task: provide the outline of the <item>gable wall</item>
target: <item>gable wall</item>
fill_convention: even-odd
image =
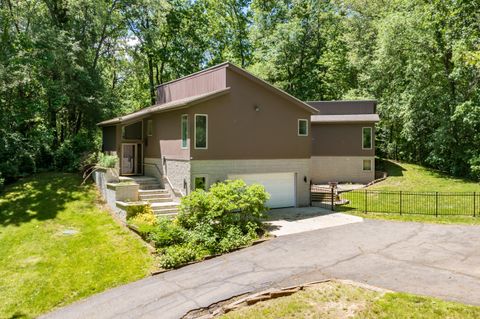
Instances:
[[[194,134],[193,122],[195,113],[200,114],[208,114],[208,150],[197,150],[193,148],[194,138],[191,139],[191,158],[197,160],[228,159],[270,159],[309,158],[311,149],[311,137],[297,136],[298,119],[310,119],[310,113],[275,93],[233,71],[227,69],[226,83],[231,89],[230,93],[218,98],[193,106],[188,109],[190,124],[190,137]],[[258,112],[254,110],[256,105],[260,108]]]

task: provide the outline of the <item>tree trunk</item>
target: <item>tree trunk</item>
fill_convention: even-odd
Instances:
[[[149,77],[150,95],[151,105],[154,105],[155,103],[155,90],[154,77],[154,73],[153,58],[152,53],[149,52],[147,55],[148,57],[148,67]]]

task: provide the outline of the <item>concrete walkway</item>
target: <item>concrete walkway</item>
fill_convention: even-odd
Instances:
[[[305,207],[301,208],[290,208],[276,209],[269,212],[268,214],[270,221],[268,222],[270,233],[276,236],[282,236],[294,234],[321,229],[345,225],[353,223],[363,222],[363,218],[356,216],[341,213],[337,213],[318,207]]]
[[[436,296],[441,298],[480,305],[480,227],[437,225],[366,220],[362,222],[280,237],[265,243],[203,262],[125,285],[94,296],[45,316],[51,318],[179,318],[192,309],[203,307],[239,294],[263,289],[273,286],[284,286],[297,283],[328,278],[349,279],[393,290]]]

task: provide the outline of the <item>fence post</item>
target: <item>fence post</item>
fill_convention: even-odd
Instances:
[[[435,216],[438,217],[438,192],[436,192],[435,195]]]
[[[332,211],[336,210],[334,208],[334,189],[335,188],[331,187],[331,211]]]
[[[402,192],[401,190],[399,194],[400,196],[400,215],[402,215]]]
[[[476,192],[473,192],[473,217],[476,217]]]
[[[364,200],[364,213],[366,214],[368,210],[367,207],[367,191],[365,188],[365,192],[364,195],[365,193]]]

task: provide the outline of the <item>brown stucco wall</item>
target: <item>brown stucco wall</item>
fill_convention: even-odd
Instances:
[[[356,124],[317,124],[313,123],[311,128],[312,138],[312,156],[375,156],[375,129],[374,124],[370,123]],[[362,127],[372,127],[373,137],[372,150],[362,150]]]
[[[156,104],[160,104],[184,98],[209,92],[221,89],[226,88],[225,72],[226,68],[225,66],[220,66],[219,68],[215,68],[209,71],[194,75],[167,83],[158,87],[157,88]]]
[[[190,159],[190,149],[181,149],[181,115],[189,113],[187,108],[182,110],[172,111],[163,113],[155,114],[150,117],[144,119],[145,137],[146,144],[144,151],[144,157],[153,158],[160,158],[163,156],[174,159]],[[153,119],[153,136],[147,136],[146,132],[147,122],[148,119]]]
[[[310,158],[311,136],[297,136],[297,119],[310,119],[311,113],[258,84],[233,71],[227,69],[227,87],[231,88],[230,94],[188,108],[190,126],[191,146],[191,158],[196,160],[219,159],[269,159]],[[194,130],[193,126],[194,114],[208,114],[208,150],[198,150],[193,148],[194,139],[193,138]],[[257,104],[259,111],[254,111]]]

